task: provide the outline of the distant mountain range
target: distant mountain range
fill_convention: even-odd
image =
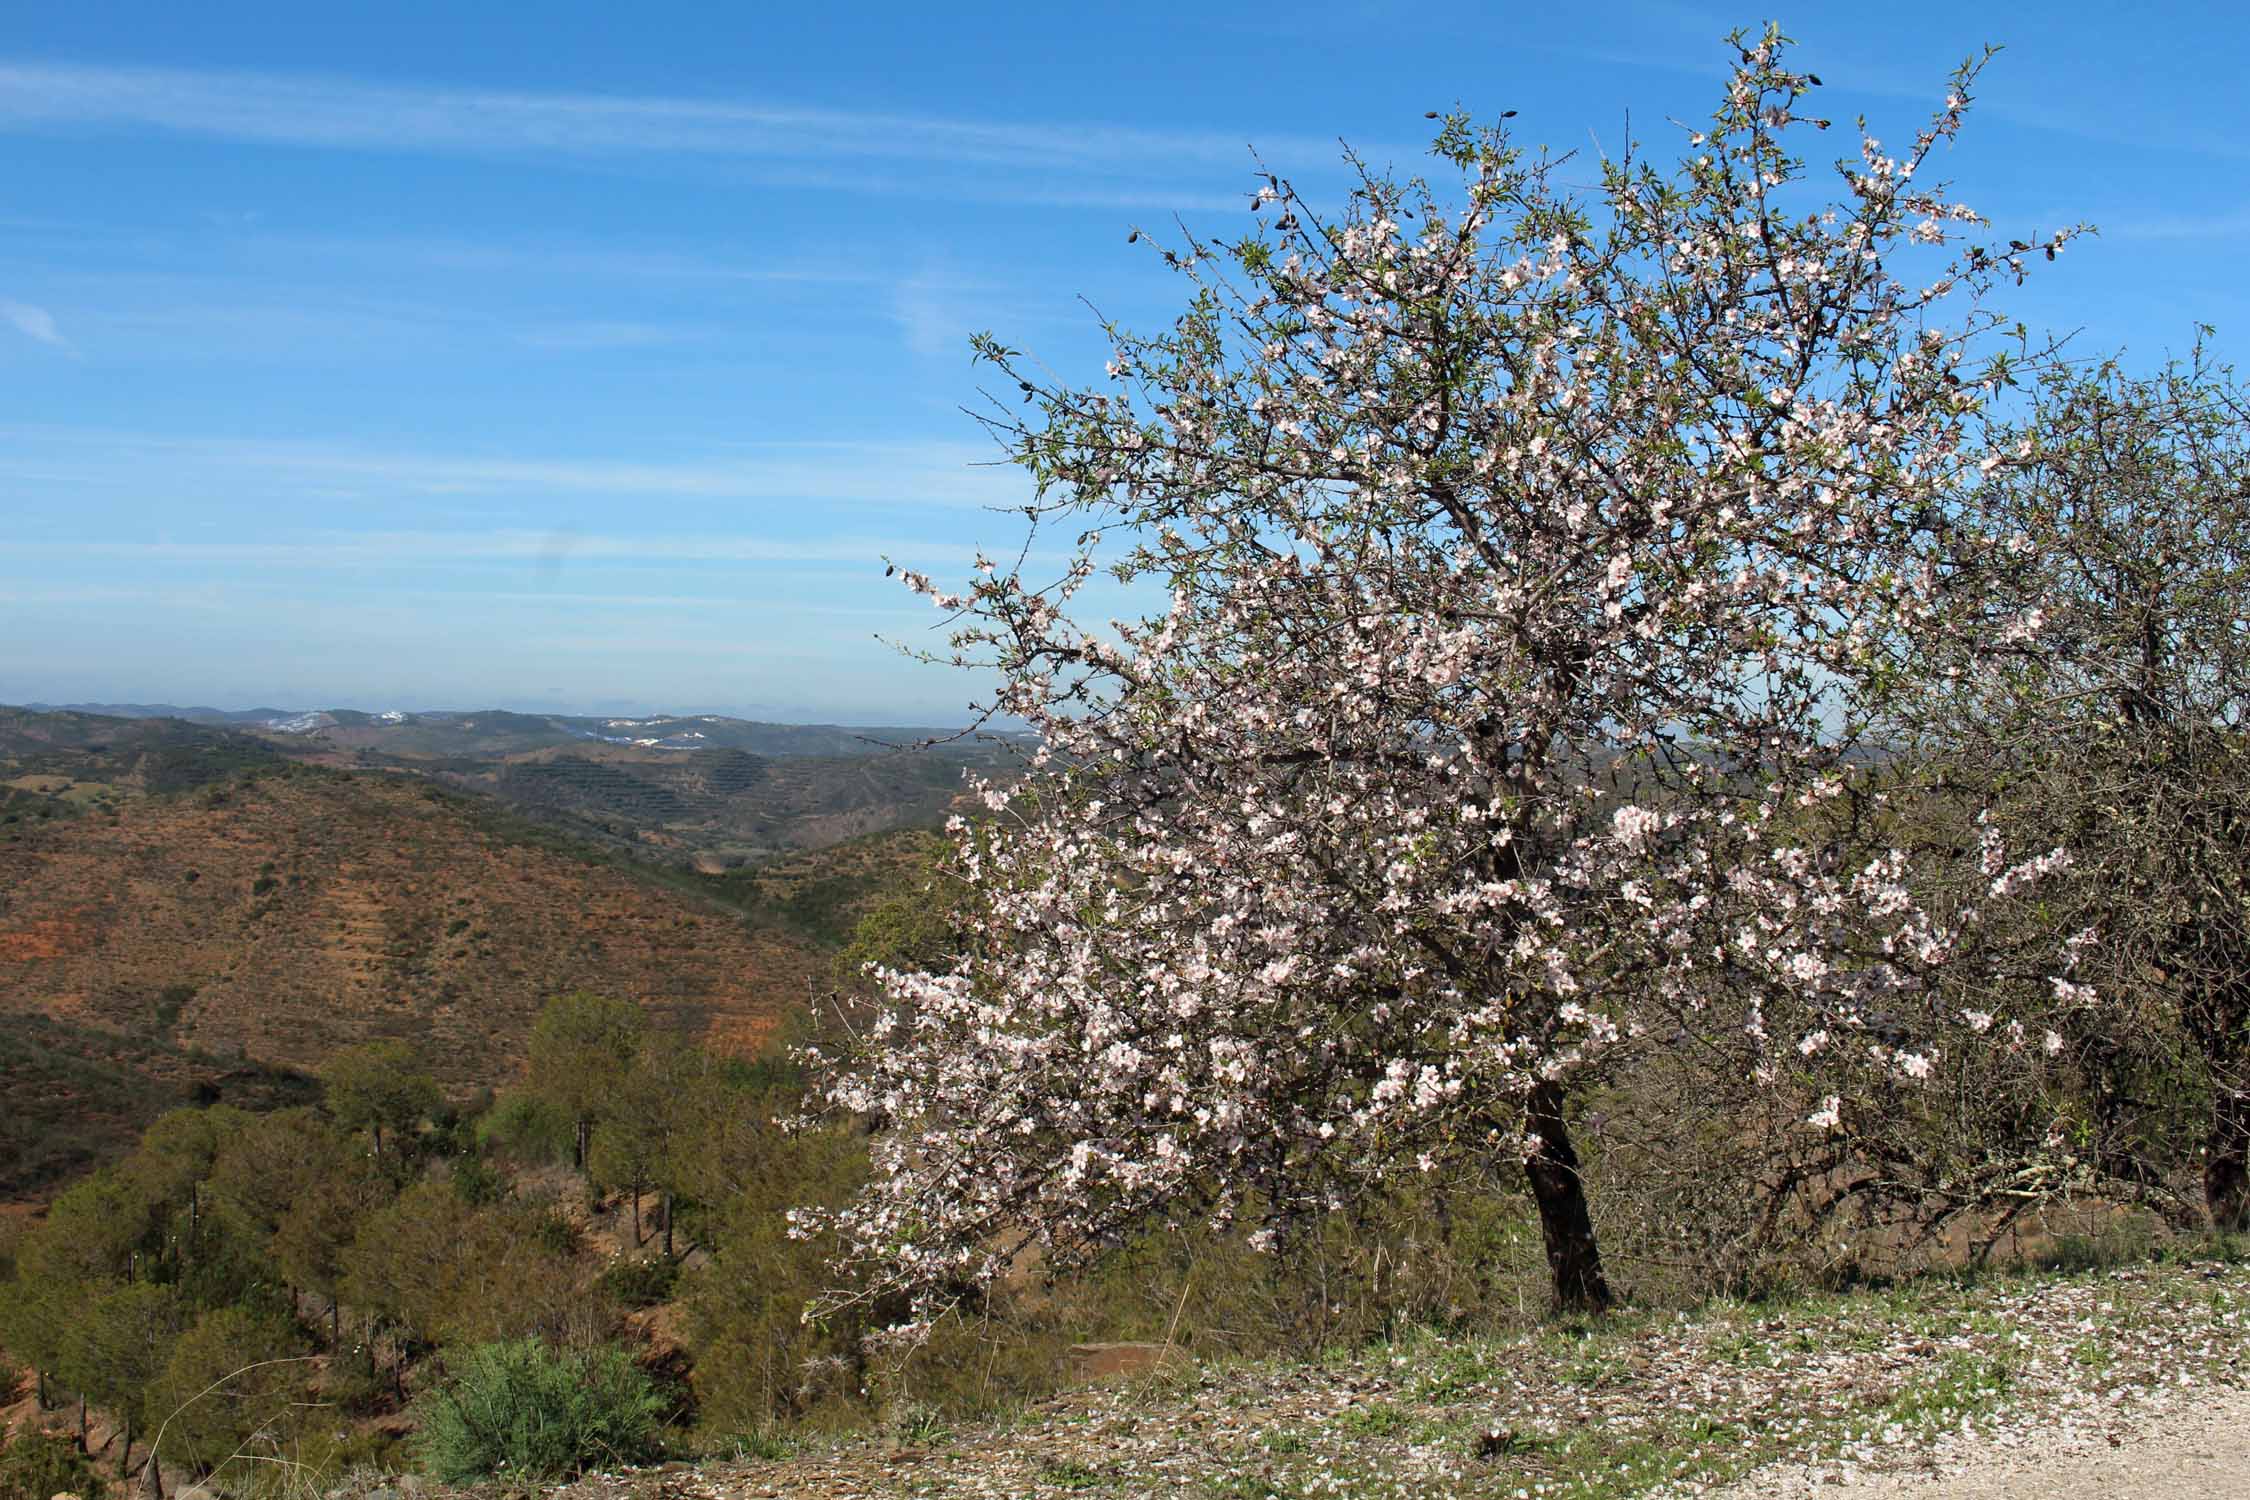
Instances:
[[[92,703],[50,704],[33,702],[20,706],[33,712],[90,714],[107,717],[132,719],[175,718],[194,723],[230,725],[266,723],[290,717],[294,711],[274,708],[257,708],[242,710],[224,710],[200,706],[183,707],[169,704],[112,704]]]
[[[608,717],[531,714],[501,709],[431,712],[267,709],[229,710],[161,704],[114,704],[50,709],[0,709],[0,812],[51,816],[114,804],[119,796],[180,789],[252,764],[275,761],[407,775],[491,798],[542,824],[650,863],[719,871],[890,830],[939,826],[963,791],[964,772],[1008,775],[1021,747],[1000,736],[961,737],[909,726],[879,728],[761,723],[715,715]]]
[[[88,714],[125,719],[170,719],[279,735],[321,736],[352,748],[420,756],[509,753],[587,742],[677,751],[740,750],[767,756],[848,756],[953,739],[960,731],[922,726],[856,726],[770,723],[715,715],[596,716],[529,713],[503,709],[420,711],[256,707],[239,710],[157,703],[33,705],[24,706],[39,712]]]

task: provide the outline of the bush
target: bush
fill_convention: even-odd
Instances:
[[[550,1104],[527,1092],[517,1091],[502,1095],[476,1127],[480,1143],[500,1150],[521,1162],[568,1162],[573,1156],[573,1126],[569,1118]]]
[[[10,1438],[5,1428],[0,1426],[0,1500],[50,1500],[51,1496],[65,1492],[91,1498],[103,1494],[103,1486],[89,1460],[78,1452],[72,1439],[27,1429]]]
[[[654,1455],[665,1403],[647,1378],[622,1351],[610,1347],[574,1353],[557,1352],[535,1339],[477,1345],[460,1359],[452,1376],[415,1403],[417,1457],[432,1476],[444,1482],[467,1482],[502,1473],[516,1479],[564,1477],[598,1463],[630,1466]]]
[[[601,1273],[599,1286],[621,1306],[630,1309],[645,1308],[669,1301],[681,1272],[678,1262],[667,1258],[620,1260]]]
[[[388,1321],[414,1341],[466,1346],[539,1334],[576,1343],[606,1325],[606,1311],[583,1285],[570,1226],[550,1210],[508,1201],[485,1209],[466,1204],[448,1184],[432,1179],[410,1188],[389,1206],[367,1217],[341,1256],[343,1302]]]
[[[146,1397],[151,1427],[162,1433],[160,1448],[165,1461],[202,1470],[227,1463],[238,1455],[263,1457],[283,1448],[301,1411],[311,1363],[297,1329],[288,1317],[232,1306],[206,1311],[178,1341]]]
[[[476,1207],[488,1206],[501,1201],[508,1196],[509,1182],[505,1175],[479,1155],[472,1152],[455,1157],[452,1162],[450,1178],[456,1196],[464,1203]]]

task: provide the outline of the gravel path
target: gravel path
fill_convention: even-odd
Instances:
[[[926,1421],[806,1443],[787,1456],[718,1458],[626,1474],[595,1474],[546,1493],[546,1500],[1226,1500],[1856,1500],[1912,1496],[2008,1500],[2250,1500],[2250,1261],[2179,1258],[2078,1271],[1922,1281],[1779,1304],[1717,1304],[1687,1313],[1628,1312],[1594,1326],[1558,1324],[1479,1339],[1424,1332],[1313,1363],[1214,1363],[1153,1382],[1072,1389],[951,1433]],[[513,1486],[431,1496],[431,1500],[532,1500]]]
[[[2250,1390],[2199,1389],[2154,1396],[2123,1421],[2104,1422],[2095,1412],[2045,1428],[1941,1439],[1911,1471],[1850,1473],[1835,1462],[1781,1467],[1719,1492],[1717,1500],[1876,1500],[1880,1497],[1955,1497],[1959,1500],[2239,1500],[2250,1495]]]

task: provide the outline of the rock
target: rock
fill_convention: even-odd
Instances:
[[[1170,1370],[1183,1370],[1193,1365],[1192,1358],[1176,1345],[1142,1342],[1081,1343],[1071,1347],[1068,1357],[1069,1376],[1076,1383],[1091,1383],[1117,1379],[1130,1379]]]
[[[52,1500],[80,1500],[82,1498],[71,1492],[59,1492],[52,1497]]]

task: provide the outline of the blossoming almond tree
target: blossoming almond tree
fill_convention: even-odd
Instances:
[[[1596,1310],[1612,1301],[1570,1132],[1572,1088],[1685,1014],[1763,1036],[1738,974],[1746,960],[1840,1018],[1905,982],[1893,958],[1938,963],[1950,938],[1887,879],[1776,866],[1762,840],[1792,798],[1827,795],[1847,776],[1883,640],[1923,619],[1939,571],[1917,560],[1944,499],[1979,465],[1980,407],[2008,370],[1986,356],[1986,290],[2062,244],[1965,245],[1984,226],[1928,178],[1966,109],[1974,65],[1902,152],[1863,134],[1823,195],[1789,143],[1830,125],[1809,115],[1817,87],[1774,33],[1746,40],[1716,113],[1675,166],[1612,159],[1585,202],[1563,186],[1562,165],[1450,116],[1433,146],[1462,198],[1364,169],[1341,217],[1326,221],[1280,177],[1259,179],[1255,229],[1236,242],[1187,236],[1159,253],[1194,284],[1189,310],[1161,337],[1113,332],[1106,382],[1059,384],[993,340],[979,346],[1020,393],[990,419],[1037,486],[1036,519],[1080,534],[1054,582],[985,562],[961,594],[906,576],[959,620],[950,659],[998,667],[996,712],[1030,722],[1043,744],[1023,782],[982,792],[991,815],[958,832],[975,940],[951,972],[883,974],[888,1003],[858,1051],[836,1058],[829,1100],[877,1121],[871,1187],[821,1228],[841,1232],[862,1293],[911,1292],[925,1315],[1036,1246],[1051,1267],[1077,1262],[1153,1216],[1253,1217],[1262,1243],[1388,1178],[1463,1158],[1519,1163],[1539,1215],[1558,1304]],[[1073,618],[1103,565],[1169,606],[1107,627]],[[1777,901],[1788,911],[1738,954],[1725,936]],[[1807,919],[1806,881],[1847,905]],[[1927,1060],[1908,1047],[1880,1055],[1902,1077]]]

